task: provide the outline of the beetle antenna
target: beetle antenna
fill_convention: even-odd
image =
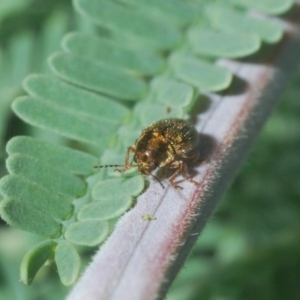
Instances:
[[[112,164],[108,165],[103,165],[93,166],[93,168],[104,168],[119,167],[126,167],[123,165]]]
[[[163,189],[165,188],[161,181],[160,181],[158,177],[150,173],[150,174],[155,180],[159,182],[159,183]]]

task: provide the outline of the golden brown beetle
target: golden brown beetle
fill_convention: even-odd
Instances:
[[[122,170],[118,169],[116,170],[120,172],[124,172],[132,167],[138,167],[138,169],[141,174],[150,175],[156,178],[160,183],[163,186],[156,176],[151,173],[157,168],[167,167],[165,168],[175,169],[175,171],[168,179],[171,185],[178,190],[182,188],[174,182],[175,178],[181,174],[184,178],[195,184],[195,181],[189,177],[187,163],[189,161],[196,161],[199,153],[196,150],[199,140],[199,135],[195,128],[185,120],[172,118],[174,119],[165,119],[155,122],[143,130],[140,136],[132,146],[128,147],[125,158],[125,165],[111,165],[95,166],[100,168],[107,167],[125,167]],[[134,155],[133,157],[134,165],[130,161],[130,155],[131,151]]]

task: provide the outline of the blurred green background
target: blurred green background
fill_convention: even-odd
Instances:
[[[210,299],[214,300],[249,299],[300,299],[300,137],[299,114],[300,110],[300,71],[290,83],[278,106],[261,133],[244,165],[199,240],[183,269],[169,292],[167,299],[176,300]],[[0,176],[5,175],[5,144],[10,137],[24,133],[34,136],[41,136],[41,131],[28,126],[13,116],[9,106],[13,99],[22,93],[21,86],[22,79],[30,72],[47,72],[46,59],[48,55],[59,48],[59,41],[66,32],[76,29],[89,30],[74,13],[69,0],[62,1],[0,0]],[[28,287],[19,282],[19,267],[23,254],[41,239],[37,236],[10,228],[0,221],[0,300],[15,300],[62,299],[68,291],[59,281],[54,264],[41,269],[32,285]],[[50,135],[46,139],[58,139]],[[88,261],[91,252],[85,256]]]

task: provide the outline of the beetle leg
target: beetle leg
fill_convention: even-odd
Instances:
[[[188,180],[189,181],[193,184],[197,184],[197,182],[195,181],[189,176],[187,164],[183,163],[182,170],[182,174],[181,172],[182,177]],[[197,156],[198,158],[198,155]]]
[[[176,170],[168,179],[171,185],[176,189],[182,189],[182,187],[174,183],[175,178],[182,173],[183,162],[181,161],[175,161],[168,167],[176,169]]]
[[[189,174],[188,173],[188,168],[186,164],[181,160],[177,161],[175,161],[168,167],[172,168],[177,169],[168,179],[170,183],[174,188],[178,189],[182,189],[182,187],[178,185],[175,184],[174,181],[177,176],[182,175],[183,178],[189,181],[193,184],[196,184],[197,182],[190,178]]]
[[[114,170],[120,173],[124,173],[124,172],[132,167],[132,163],[131,165],[129,158],[130,154],[130,152],[135,153],[136,153],[136,149],[135,145],[133,145],[129,147],[128,146],[125,157],[124,169],[116,169]]]
[[[136,149],[135,145],[133,145],[129,147],[128,146],[125,158],[125,170],[129,169],[132,166],[129,160],[129,158],[130,152],[135,153],[136,153]]]

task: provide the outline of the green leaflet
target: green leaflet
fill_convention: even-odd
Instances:
[[[68,286],[74,283],[77,278],[79,274],[80,268],[80,258],[77,251],[76,250],[73,245],[68,242],[64,241],[59,241],[59,242],[55,250],[55,256],[54,256],[57,267],[58,273],[63,284],[67,286]]]
[[[86,175],[91,174],[93,170],[92,167],[98,163],[97,158],[87,153],[72,149],[62,146],[53,144],[33,138],[25,136],[20,136],[12,138],[7,144],[6,150],[9,155],[11,155],[15,153],[19,153],[35,157],[42,161],[46,163],[74,174],[81,174]]]
[[[212,91],[214,92],[222,90],[228,87],[232,80],[232,74],[226,69],[196,58],[179,56],[174,56],[171,62],[173,66],[176,77],[181,80],[194,86],[202,91]]]
[[[295,1],[291,0],[230,0],[230,2],[231,2],[239,6],[240,6],[251,9],[251,8],[255,8],[269,14],[280,14],[285,12],[289,9],[291,8]]]
[[[146,85],[143,81],[120,68],[114,67],[92,59],[73,54],[55,53],[49,59],[49,63],[52,70],[55,74],[63,79],[87,89],[106,94],[124,100],[131,100],[131,101],[140,99],[146,92]]]
[[[62,45],[65,51],[88,57],[119,68],[122,68],[145,75],[153,75],[161,71],[164,65],[163,58],[152,52],[134,50],[114,42],[110,39],[97,37],[90,35],[79,33],[72,33],[65,36],[63,40]]]
[[[141,37],[151,43],[158,44],[161,49],[168,49],[175,46],[180,41],[181,37],[180,32],[162,20],[157,20],[149,15],[145,12],[142,12],[126,6],[120,5],[116,2],[101,0],[96,1],[90,0],[76,0],[74,3],[77,10],[91,19],[95,24],[102,25],[115,31],[122,31],[126,33],[126,35]]]
[[[31,205],[43,213],[48,215],[53,218],[58,219],[64,219],[70,216],[72,212],[71,200],[70,197],[62,196],[51,191],[35,182],[29,180],[24,177],[16,175],[8,175],[1,178],[0,183],[0,188],[2,195],[8,198],[17,199],[23,202]]]
[[[168,118],[183,118],[184,116],[184,110],[182,107],[178,106],[163,105],[163,106],[159,103],[145,103],[142,105],[138,105],[135,107],[135,111],[138,119],[143,128],[148,126],[152,123],[158,120]]]
[[[88,246],[94,246],[98,245],[104,241],[107,236],[109,232],[109,225],[107,221],[91,220],[86,221],[81,221],[73,223],[68,227],[64,235],[67,240],[75,244],[83,245]]]
[[[48,214],[44,213],[37,209],[33,206],[21,200],[7,198],[0,201],[0,209],[1,217],[10,225],[21,229],[27,231],[52,238],[57,238],[61,233],[61,226],[52,218]]]
[[[56,243],[51,240],[45,240],[37,245],[28,252],[26,254],[22,260],[20,272],[21,281],[25,284],[30,284],[33,280],[36,274],[39,270],[45,263],[53,254]]]
[[[130,117],[130,110],[123,105],[114,101],[110,98],[88,91],[82,89],[66,83],[56,78],[45,75],[35,75],[37,74],[28,76],[24,81],[23,84],[24,89],[33,97],[60,107],[70,112],[85,114],[89,117],[100,120],[107,119],[116,123],[121,123]]]
[[[23,96],[16,99],[13,104],[12,107],[15,113],[22,119],[30,124],[56,133],[71,139],[93,144],[103,143],[106,144],[110,141],[115,131],[118,127],[118,123],[114,122],[113,120],[94,118],[86,114],[79,112],[76,113],[66,109],[65,110],[60,107],[37,98]]]
[[[92,203],[85,205],[77,217],[81,220],[107,220],[118,217],[127,211],[133,204],[133,200],[131,196],[126,194],[119,197],[120,198],[113,197],[113,199],[107,199],[103,197],[100,201],[93,201]]]
[[[79,212],[78,217],[81,220],[106,220],[114,218],[122,214],[132,206],[133,198],[137,196],[141,193],[144,188],[144,178],[140,175],[130,177],[120,176],[116,178],[110,179],[98,182],[94,187],[92,191],[92,196],[94,201],[84,206]]]
[[[162,1],[158,0],[120,0],[126,4],[130,4],[135,7],[136,5],[140,11],[147,12],[148,15],[151,15],[157,19],[162,19],[160,20],[166,21],[179,27],[190,24],[199,14],[201,11],[200,7],[198,7],[187,2],[183,2],[179,0],[166,0]]]
[[[134,113],[140,124],[142,129],[155,121],[166,118],[182,118],[185,116],[185,112],[192,106],[195,100],[196,94],[194,91],[193,87],[181,82],[172,79],[161,77],[156,77],[151,83],[149,93],[145,101],[137,104],[134,109]],[[135,137],[131,143],[140,135],[136,132]]]
[[[195,54],[206,56],[218,57],[237,58],[246,56],[251,54],[257,51],[260,47],[260,39],[256,35],[245,33],[232,33],[212,30],[210,29],[201,29],[201,27],[195,27],[189,31],[188,35],[189,41]]]
[[[273,43],[278,42],[281,38],[283,34],[283,28],[280,24],[276,23],[271,20],[261,19],[257,17],[256,18],[248,14],[239,12],[235,10],[229,8],[225,6],[223,7],[219,5],[215,5],[208,8],[207,11],[211,17],[212,21],[216,28],[220,30],[225,31],[236,33],[245,33],[245,32],[256,35],[264,41],[269,43]]]
[[[161,104],[169,105],[171,107],[182,107],[186,108],[191,105],[191,102],[193,102],[194,94],[194,89],[189,85],[171,79],[163,78],[155,78],[151,83],[151,90],[152,94],[149,94],[147,100],[150,101],[157,102]]]
[[[27,155],[17,153],[9,156],[6,162],[7,168],[10,174],[24,176],[29,180],[35,182],[52,191],[60,194],[73,196],[80,196],[84,194],[86,187],[85,183],[80,179],[74,175],[67,171],[54,167],[51,165],[34,157]]]

